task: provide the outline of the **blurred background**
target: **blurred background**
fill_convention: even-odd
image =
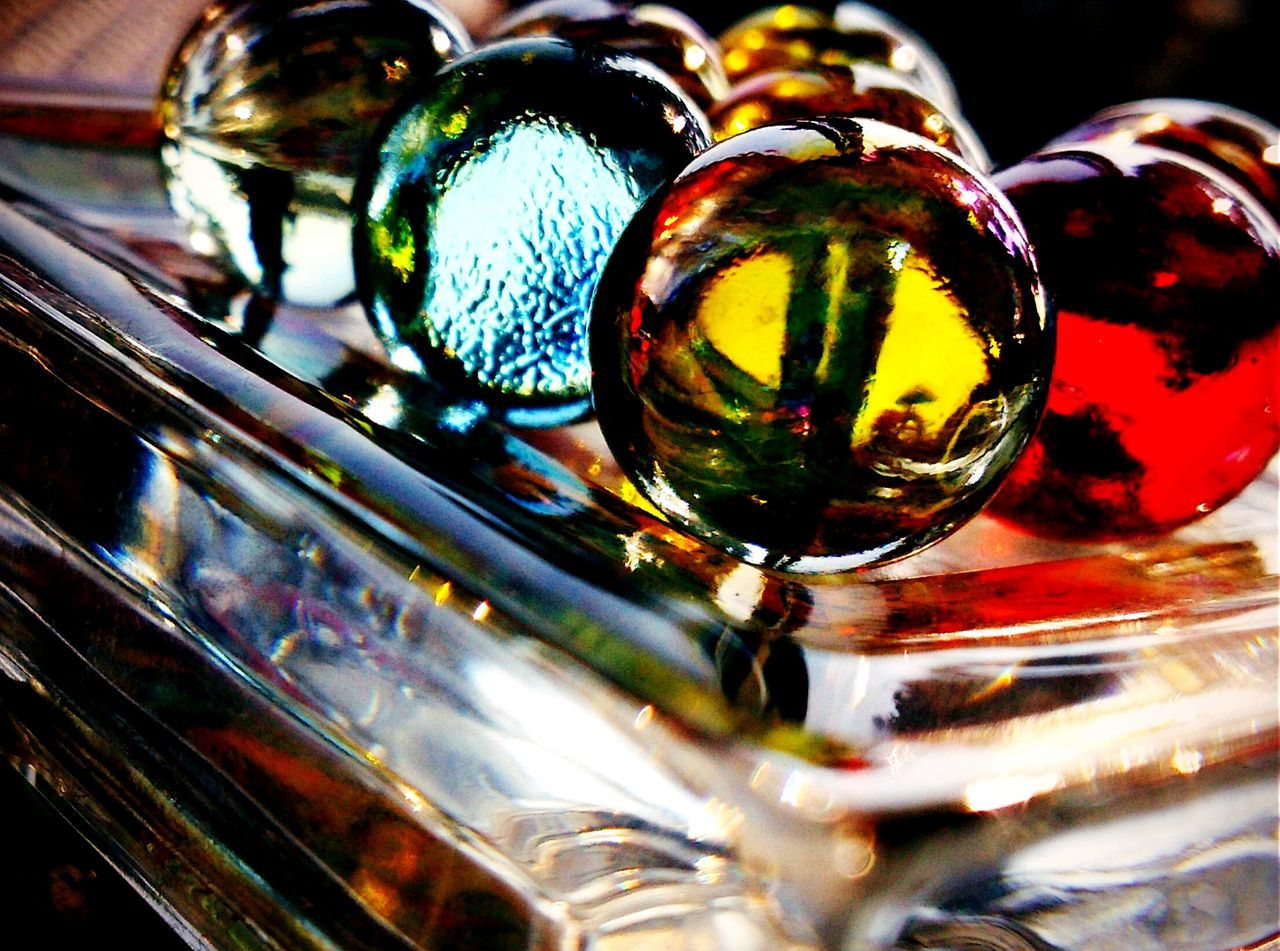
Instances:
[[[1136,99],[1171,96],[1208,99],[1249,111],[1273,124],[1280,124],[1280,0],[884,0],[872,3],[912,28],[938,52],[953,76],[966,115],[998,165],[1011,164],[1101,108]],[[687,1],[679,4],[715,35],[754,5]]]
[[[1011,163],[1102,107],[1139,98],[1177,96],[1210,99],[1250,111],[1274,124],[1280,123],[1280,85],[1275,64],[1280,50],[1280,2],[1274,0],[884,0],[877,5],[915,30],[939,52],[954,76],[967,116],[999,164]],[[0,83],[7,87],[65,85],[135,96],[153,96],[173,49],[208,0],[0,0]],[[714,34],[758,6],[754,4],[675,0]],[[501,0],[441,0],[475,31],[507,9]]]

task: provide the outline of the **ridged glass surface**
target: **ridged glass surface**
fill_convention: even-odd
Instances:
[[[552,949],[592,942],[610,951],[951,948],[964,943],[1021,951],[1073,944],[1194,951],[1259,943],[1276,932],[1276,468],[1229,506],[1156,545],[1084,546],[1033,541],[981,517],[929,552],[856,578],[785,578],[726,556],[652,514],[628,486],[590,423],[516,436],[382,359],[360,312],[281,310],[255,353],[235,338],[238,318],[185,297],[181,248],[145,242],[146,259],[106,235],[43,219],[95,247],[97,258],[0,207],[0,684],[6,752],[192,942],[239,947]]]
[[[240,284],[195,253],[165,200],[152,148],[91,145],[98,99],[2,106],[0,113],[0,555],[0,766],[36,787],[192,948],[500,951],[952,951],[956,949],[1166,951],[1272,947],[1280,936],[1277,502],[1278,460],[1222,509],[1157,538],[1095,543],[1034,538],[981,514],[926,552],[850,575],[786,575],[724,553],[657,512],[619,467],[594,421],[516,432],[475,399],[393,364],[359,306],[318,310],[283,304],[253,333]],[[69,20],[18,9],[25,48],[49,41]],[[716,349],[765,376],[771,365],[717,332]],[[101,34],[78,45],[90,61],[120,62]],[[74,147],[27,138],[62,122]],[[125,1],[77,0],[68,9],[111,11]],[[21,904],[6,933],[20,937],[32,910]],[[1226,275],[1238,256],[1210,257]],[[1219,332],[1228,318],[1205,297]]]
[[[442,73],[438,88],[406,111],[382,142],[363,215],[364,297],[377,329],[398,362],[471,394],[509,405],[549,406],[561,418],[567,406],[585,410],[590,374],[585,337],[586,318],[598,278],[620,232],[643,200],[706,145],[705,119],[654,68],[640,60],[594,48],[580,50],[556,39],[510,41],[464,58]]]

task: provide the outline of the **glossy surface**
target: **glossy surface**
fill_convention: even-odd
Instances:
[[[619,462],[654,504],[673,520],[751,563],[799,571],[838,570],[900,557],[947,534],[979,509],[1029,436],[1042,405],[1052,353],[1049,318],[1024,233],[1002,198],[946,152],[917,137],[880,123],[832,119],[753,129],[706,152],[635,219],[611,260],[593,312],[594,397],[601,428]]]
[[[1260,473],[1280,443],[1280,237],[1268,217],[1233,182],[1203,165],[1157,149],[1084,144],[1035,156],[995,177],[1023,217],[1059,311],[1058,355],[1047,409],[1040,431],[991,507],[998,515],[1035,532],[1065,538],[1109,538],[1163,532],[1197,518],[1229,500]]]
[[[213,8],[185,39],[170,69],[161,106],[165,140],[161,152],[172,207],[190,228],[193,249],[215,256],[265,296],[308,306],[330,306],[352,296],[355,289],[351,249],[351,198],[360,163],[377,125],[397,100],[433,76],[441,65],[471,46],[460,27],[424,0],[389,3],[366,0],[343,2],[249,0]]]
[[[585,411],[590,383],[585,336],[587,313],[599,275],[618,235],[640,203],[708,142],[704,120],[655,68],[640,59],[598,47],[575,47],[558,39],[533,39],[496,44],[460,60],[441,73],[439,84],[400,117],[379,147],[357,238],[364,302],[395,363],[520,413],[526,422],[557,421]]]
[[[1134,143],[1167,149],[1206,163],[1235,180],[1249,191],[1276,220],[1280,222],[1280,128],[1254,115],[1217,103],[1183,99],[1152,99],[1118,105],[1103,110],[1054,140],[1049,147],[1058,147],[1080,142],[1091,142],[1121,146]]]
[[[708,114],[717,141],[766,123],[833,115],[867,118],[887,123],[920,135],[960,156],[980,171],[990,171],[990,159],[978,138],[966,121],[945,111],[891,69],[868,64],[856,64],[846,67],[803,70],[773,70],[742,79]]]
[[[677,9],[660,4],[621,5],[604,0],[542,0],[519,8],[496,24],[490,32],[489,39],[540,36],[553,36],[579,43],[600,43],[649,61],[669,75],[699,106],[705,108],[725,95],[729,87],[718,45],[693,19]]]
[[[792,5],[765,8],[743,18],[719,36],[725,67],[732,84],[761,72],[778,69],[803,69],[814,66],[842,66],[864,62],[889,68],[915,86],[922,94],[951,109],[958,109],[955,88],[941,60],[923,40],[898,21],[874,7],[859,2],[838,5],[834,16],[814,8]]]
[[[1076,546],[1030,538],[982,518],[920,556],[852,578],[778,576],[726,556],[635,505],[592,424],[515,434],[432,394],[429,385],[386,363],[358,306],[322,313],[283,306],[258,351],[235,339],[235,319],[186,296],[183,247],[154,239],[154,218],[117,254],[125,235],[41,220],[92,245],[85,254],[0,204],[0,723],[23,731],[4,759],[58,793],[59,806],[193,944],[254,948],[527,948],[894,949],[972,944],[1003,948],[1134,946],[1186,951],[1258,945],[1277,928],[1276,466],[1236,501],[1163,545]]]

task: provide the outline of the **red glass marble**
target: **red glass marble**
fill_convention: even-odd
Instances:
[[[1187,99],[1151,99],[1113,106],[1099,112],[1080,125],[1055,138],[1050,147],[1093,141],[1123,145],[1134,143],[1168,149],[1205,162],[1240,183],[1258,199],[1276,220],[1280,221],[1280,129],[1256,116],[1221,104]]]
[[[1038,434],[1010,475],[990,509],[1001,518],[1039,534],[1070,539],[1107,539],[1163,532],[1193,520],[1230,500],[1261,472],[1280,443],[1280,365],[1280,235],[1267,214],[1241,188],[1206,165],[1158,148],[1090,143],[1038,154],[996,176],[1025,223],[1058,310],[1058,352],[1046,412]]]
[[[693,19],[677,9],[660,4],[642,4],[632,7],[614,3],[609,0],[541,0],[518,9],[497,23],[489,34],[488,39],[551,36],[575,42],[595,42],[640,57],[663,69],[699,106],[705,108],[725,95],[729,88],[718,45]]]
[[[913,132],[956,154],[983,172],[990,170],[990,160],[983,145],[967,122],[932,101],[891,69],[869,64],[855,64],[844,67],[802,70],[775,70],[751,76],[734,86],[727,97],[715,105],[708,114],[717,141],[766,123],[833,115],[870,118]]]

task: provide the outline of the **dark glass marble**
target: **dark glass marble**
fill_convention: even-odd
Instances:
[[[601,428],[618,461],[650,500],[672,520],[749,562],[794,571],[836,571],[903,556],[946,535],[982,506],[1032,433],[1045,395],[1052,354],[1052,327],[1027,240],[1013,212],[993,187],[942,149],[899,129],[869,120],[827,119],[761,127],[722,142],[701,156],[637,215],[610,260],[593,309],[591,340],[595,402]]]
[[[766,123],[833,115],[875,119],[920,135],[960,156],[982,172],[990,171],[990,160],[978,137],[962,118],[950,115],[892,70],[869,64],[855,64],[851,66],[802,70],[776,70],[750,76],[734,86],[729,95],[708,112],[714,135],[718,141]]]
[[[161,154],[171,206],[190,228],[193,248],[214,255],[265,296],[307,306],[330,306],[352,296],[356,287],[351,260],[351,196],[361,159],[377,126],[398,98],[411,92],[471,43],[451,19],[426,2],[253,0],[212,8],[182,43],[169,71],[162,104],[164,142]]]
[[[635,55],[652,63],[668,74],[703,109],[727,94],[729,86],[717,43],[691,18],[677,9],[660,4],[621,5],[604,0],[543,0],[519,8],[494,26],[489,35],[490,39],[539,36],[553,36],[576,42],[596,42]]]
[[[893,70],[926,96],[953,111],[959,111],[956,90],[939,56],[918,36],[894,18],[864,3],[845,3],[838,6],[834,15],[803,6],[787,5],[762,9],[733,24],[720,37],[724,65],[730,81],[735,84],[748,76],[775,69],[804,69],[816,66],[846,66],[855,63],[871,63]]]
[[[543,38],[497,43],[458,60],[440,73],[438,83],[395,121],[380,146],[364,194],[356,242],[362,298],[395,363],[485,402],[519,422],[551,424],[587,410],[590,380],[585,338],[588,309],[599,275],[619,233],[643,201],[709,143],[704,118],[659,70],[643,60],[599,46],[576,46],[562,40]]]
[[[1088,143],[1034,156],[995,177],[1023,218],[1058,308],[1058,356],[1042,428],[991,507],[1003,519],[1040,534],[1064,538],[1103,539],[1163,532],[1194,519],[1231,499],[1264,468],[1280,441],[1277,417],[1280,397],[1280,239],[1274,224],[1235,183],[1206,166],[1161,149]]]
[[[1139,144],[1168,149],[1204,162],[1229,176],[1250,191],[1276,220],[1280,222],[1280,129],[1256,116],[1221,104],[1185,99],[1153,99],[1118,105],[1101,111],[1050,143],[1050,148],[1082,142],[1098,142],[1115,145]]]

